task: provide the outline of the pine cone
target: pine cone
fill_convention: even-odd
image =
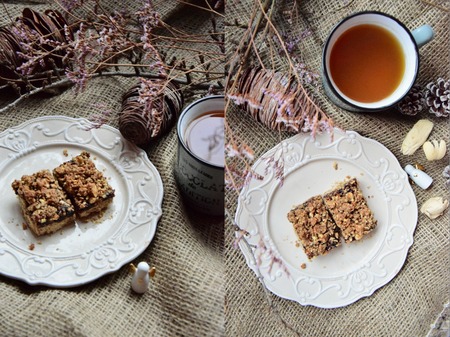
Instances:
[[[419,85],[414,85],[405,97],[397,104],[397,108],[402,114],[407,115],[413,116],[418,114],[419,112],[423,110],[425,105],[424,96],[422,89]]]
[[[438,78],[436,83],[432,82],[427,85],[427,89],[425,95],[426,104],[429,108],[429,112],[434,114],[438,117],[448,117],[450,113],[450,80],[445,81],[443,78]]]
[[[446,187],[450,189],[450,165],[446,166],[442,174],[445,179],[446,177]]]

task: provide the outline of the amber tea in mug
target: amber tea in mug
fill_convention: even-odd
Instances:
[[[330,73],[337,87],[347,96],[355,101],[368,103],[379,101],[391,95],[400,84],[405,71],[405,59],[402,47],[397,38],[388,30],[380,26],[372,24],[362,24],[351,28],[344,32],[336,41],[331,51],[330,60]]]
[[[330,100],[339,107],[354,112],[366,112],[386,110],[395,106],[409,91],[416,80],[419,69],[419,48],[432,40],[434,34],[432,28],[428,25],[424,25],[411,31],[397,19],[387,14],[375,11],[365,11],[352,14],[342,19],[331,31],[324,45],[322,60],[322,78],[324,91]]]

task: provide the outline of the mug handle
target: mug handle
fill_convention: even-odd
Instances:
[[[421,47],[432,40],[434,36],[434,32],[431,26],[427,24],[420,27],[412,31],[412,34],[418,47],[420,48]]]

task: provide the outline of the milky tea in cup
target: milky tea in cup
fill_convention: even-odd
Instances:
[[[178,137],[178,151],[174,171],[176,180],[182,195],[190,209],[201,212],[205,214],[223,216],[224,212],[224,115],[225,101],[222,95],[206,96],[194,102],[184,109],[178,121],[177,127]]]
[[[224,110],[215,110],[206,112],[196,117],[189,123],[184,135],[184,139],[189,150],[210,164],[222,167],[224,166]]]
[[[396,19],[383,13],[375,12],[360,12],[346,18],[333,29],[325,45],[323,57],[323,78],[325,91],[329,97],[336,105],[351,111],[373,111],[382,110],[392,107],[406,95],[416,80],[419,66],[419,58],[418,47],[430,41],[433,36],[433,32],[430,26],[423,26],[412,32]]]

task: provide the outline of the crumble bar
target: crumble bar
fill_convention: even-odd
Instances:
[[[315,256],[324,255],[333,248],[340,245],[340,236],[339,229],[331,218],[329,213],[325,206],[321,196],[314,196],[302,204],[297,206],[288,213],[288,219],[293,225],[296,233],[302,244],[305,253],[310,260]]]
[[[105,176],[97,169],[92,161],[88,152],[84,151],[81,154],[55,168],[53,173],[60,184],[74,204],[75,210],[78,217],[85,219],[102,211],[112,202],[115,192],[109,184]]]
[[[30,175],[25,175],[19,180],[15,180],[11,185],[19,199],[22,212],[27,225],[37,236],[52,233],[65,226],[74,224],[75,218],[75,214],[74,207],[49,170],[43,170]]]
[[[358,186],[356,177],[342,183],[336,188],[323,196],[324,202],[337,226],[339,227],[342,236],[347,243],[355,240],[359,240],[365,235],[372,231],[376,227],[377,222],[362,193]]]

